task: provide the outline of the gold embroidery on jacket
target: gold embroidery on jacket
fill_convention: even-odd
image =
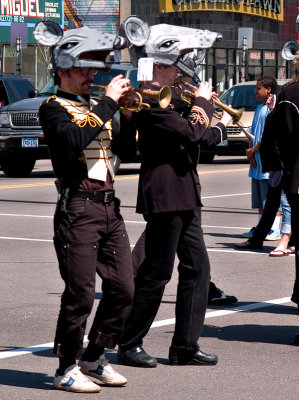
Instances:
[[[104,181],[107,179],[107,169],[113,179],[114,177],[113,162],[114,156],[111,150],[112,128],[112,120],[107,121],[104,125],[102,120],[94,113],[89,110],[89,106],[88,104],[73,102],[53,96],[53,98],[58,102],[74,117],[70,120],[81,128],[82,128],[88,125],[94,128],[98,126],[103,127],[100,132],[86,147],[81,154],[79,160],[86,164],[89,178]],[[98,103],[92,99],[90,100],[93,105]]]
[[[61,104],[66,110],[69,113],[73,116],[72,122],[76,123],[80,127],[85,127],[88,123],[92,127],[100,126],[99,127],[103,126],[103,121],[94,113],[90,111],[88,104],[81,103],[77,102],[73,102],[60,98],[56,96],[51,97]]]
[[[191,123],[194,125],[198,123],[207,125],[206,126],[206,127],[209,126],[209,119],[206,113],[203,108],[197,106],[193,106],[190,113],[191,119],[192,117]]]

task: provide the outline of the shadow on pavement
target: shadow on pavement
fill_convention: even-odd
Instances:
[[[243,324],[241,325],[231,325],[222,327],[209,325],[204,326],[202,337],[217,338],[220,340],[254,343],[266,343],[271,344],[294,345],[294,338],[299,329],[298,326],[265,325],[251,324]]]
[[[0,369],[0,385],[12,386],[17,387],[31,388],[47,390],[52,390],[53,377],[49,377],[48,375],[35,372],[29,372],[25,371],[4,369]]]

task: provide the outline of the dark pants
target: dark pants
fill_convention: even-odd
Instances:
[[[299,194],[292,194],[286,193],[288,201],[290,205],[291,209],[291,221],[292,237],[294,242],[295,248],[295,271],[296,269],[295,275],[295,280],[292,297],[290,299],[298,305],[299,305]]]
[[[133,295],[134,287],[130,246],[124,223],[119,210],[120,201],[116,198],[108,204],[99,203],[86,199],[74,197],[69,202],[66,213],[61,211],[61,203],[58,202],[54,219],[54,242],[59,264],[61,276],[65,283],[65,288],[62,296],[54,346],[54,351],[57,355],[72,358],[78,358],[82,350],[87,318],[90,314],[94,303],[96,274],[102,278],[102,297],[95,316],[88,338],[98,346],[110,348],[114,348],[118,341],[122,331],[125,319],[130,311]]]
[[[140,236],[138,240],[133,249],[132,254],[133,269],[134,277],[136,276],[139,268],[143,262],[145,258],[145,242],[146,230],[144,230]],[[218,295],[219,290],[218,289],[215,284],[211,281],[210,280],[209,287],[209,291],[208,298],[211,299]]]
[[[172,341],[172,346],[187,349],[197,349],[197,342],[202,330],[207,303],[210,271],[210,266],[208,256],[203,237],[200,218],[198,211],[184,211],[155,214],[146,217],[147,223],[146,231],[145,248],[146,257],[138,270],[135,282],[135,291],[132,309],[126,322],[124,332],[118,344],[123,351],[142,344],[143,339],[154,320],[160,305],[166,284],[170,281],[172,275],[176,252],[180,262],[178,270],[179,274],[179,280],[177,289],[175,330]]]
[[[280,183],[277,187],[272,187],[270,184],[269,187],[268,192],[264,209],[260,220],[258,224],[254,230],[252,237],[248,239],[251,244],[257,246],[262,246],[263,242],[270,231],[280,205],[281,196],[282,188]]]

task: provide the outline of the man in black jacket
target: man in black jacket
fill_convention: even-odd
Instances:
[[[184,72],[185,76],[181,76],[177,79],[173,88],[173,91],[171,103],[175,111],[185,118],[187,118],[191,110],[191,105],[184,101],[182,99],[181,93],[185,90],[190,91],[190,87],[183,86],[185,82],[195,84],[194,80],[198,81],[198,78],[194,71],[195,71],[195,63],[193,59],[193,53],[188,57],[184,57],[185,70]],[[203,136],[197,144],[189,146],[188,149],[189,156],[193,163],[196,169],[199,159],[200,145],[204,144],[207,147],[211,147],[215,146],[223,139],[221,133],[225,134],[219,127],[229,122],[230,118],[226,114],[222,120],[220,125],[215,127],[209,127]],[[228,306],[235,303],[239,300],[234,296],[226,294],[210,280],[208,296],[208,305],[220,305]],[[135,276],[137,272],[145,257],[145,239],[146,231],[143,231],[136,243],[132,252],[133,270]],[[202,210],[199,207],[199,212]]]
[[[260,150],[263,171],[271,171],[283,168],[282,186],[287,196],[288,201],[291,207],[291,222],[292,236],[295,246],[295,256],[296,276],[291,300],[296,303],[299,310],[299,82],[298,73],[296,73],[292,80],[283,87],[278,97],[277,103],[274,109],[267,119],[265,125],[263,139],[261,143]],[[277,148],[281,162],[277,164]],[[299,54],[298,56],[297,65],[297,69],[299,66]]]
[[[150,105],[150,109],[135,113],[128,125],[134,123],[139,133],[139,144],[141,163],[137,203],[137,212],[142,214],[147,222],[145,242],[145,259],[139,268],[135,282],[135,291],[132,310],[125,324],[124,332],[119,342],[118,359],[120,364],[138,367],[155,367],[157,363],[156,359],[147,354],[142,347],[142,342],[155,317],[160,305],[165,286],[171,278],[176,253],[179,259],[179,279],[176,304],[176,320],[175,329],[169,353],[169,360],[172,365],[183,365],[187,364],[200,365],[215,365],[218,360],[215,354],[207,354],[200,350],[197,342],[202,329],[208,297],[210,266],[208,256],[204,242],[199,208],[201,207],[200,192],[200,184],[196,168],[197,161],[192,157],[198,146],[198,142],[206,133],[214,110],[211,103],[212,89],[208,82],[203,82],[194,91],[194,103],[187,118],[182,117],[172,106],[162,109],[156,100],[144,97]],[[153,80],[144,87],[149,89],[158,90],[165,85],[173,85],[179,70],[175,65],[166,66],[155,63],[153,70]],[[224,123],[218,123],[212,134],[218,135],[218,141],[227,137]],[[127,129],[126,122],[122,119],[122,129]],[[231,119],[228,115],[227,122]]]
[[[42,103],[39,114],[40,120],[49,149],[60,196],[58,201],[54,218],[54,242],[59,264],[60,273],[65,285],[61,300],[61,307],[58,319],[53,351],[59,358],[59,367],[54,378],[54,388],[74,392],[99,392],[101,387],[86,377],[91,376],[108,385],[123,385],[127,382],[126,378],[116,372],[107,362],[104,355],[104,348],[114,348],[118,341],[131,306],[134,287],[130,246],[123,219],[120,213],[120,201],[115,197],[113,188],[114,174],[114,156],[111,151],[112,126],[111,121],[114,114],[119,108],[117,102],[121,96],[129,90],[129,80],[119,75],[108,84],[105,96],[100,100],[90,99],[94,72],[107,67],[105,60],[110,51],[114,48],[115,36],[87,28],[70,29],[58,40],[53,52],[55,68],[55,80],[59,87],[56,95]],[[94,302],[96,274],[102,278],[102,297],[88,336],[89,344],[81,356],[87,319],[91,312]],[[45,22],[46,28],[37,31],[38,38],[48,28]]]

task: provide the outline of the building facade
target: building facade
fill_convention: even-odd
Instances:
[[[299,2],[291,0],[151,0],[131,0],[131,13],[145,19],[150,25],[164,23],[202,29],[207,29],[221,33],[224,40],[217,42],[213,48],[209,50],[205,59],[198,72],[202,80],[210,80],[218,93],[243,80],[254,80],[263,75],[270,75],[280,79],[290,78],[293,72],[292,63],[283,59],[281,55],[281,50],[285,42],[289,40],[298,40],[298,34],[296,30],[296,20]]]

